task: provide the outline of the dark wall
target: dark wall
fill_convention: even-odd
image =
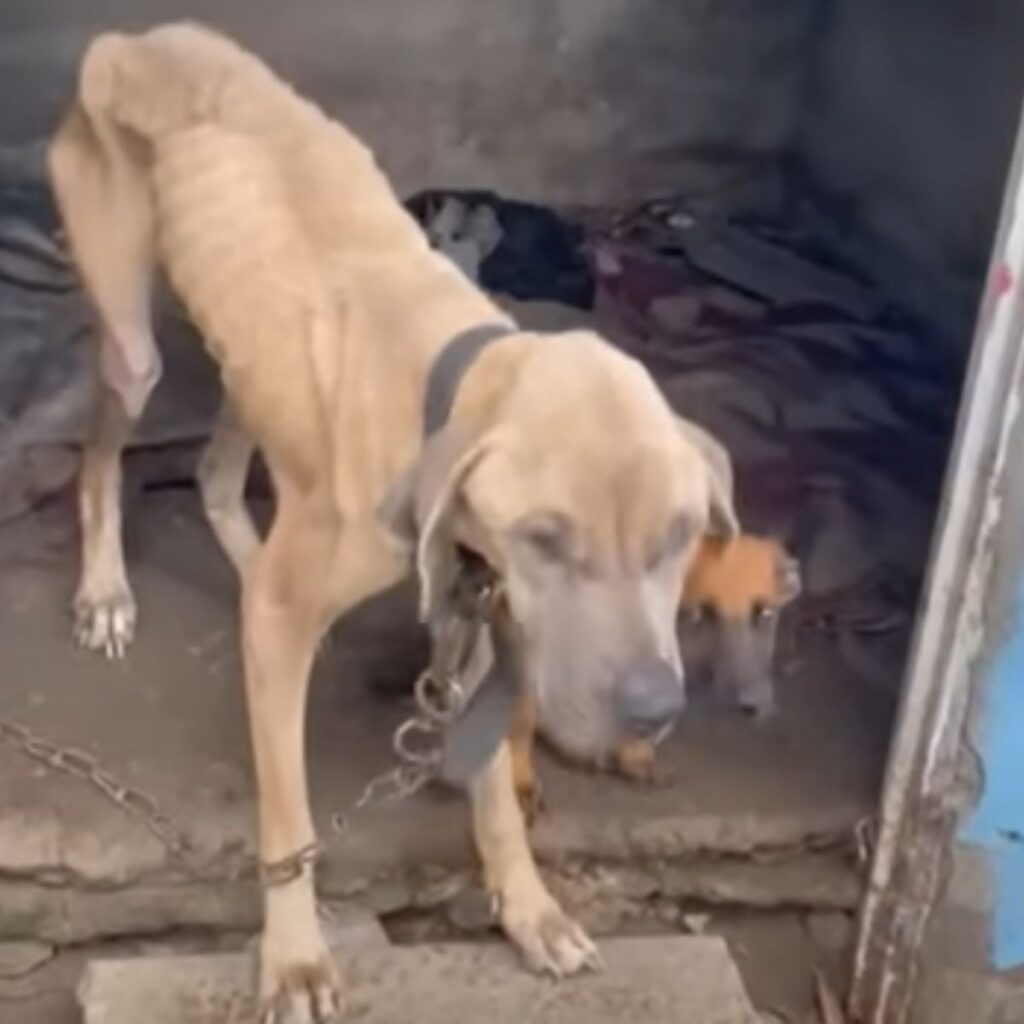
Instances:
[[[984,272],[1024,95],[1024,5],[1015,0],[829,0],[813,53],[797,148],[816,177],[850,205],[853,216],[887,243],[893,257],[887,271],[901,288],[916,292],[917,305],[938,313],[958,311],[948,289],[964,289],[973,305],[976,284]]]
[[[0,12],[0,140],[16,142],[42,135],[71,82],[75,60],[86,38],[104,26],[133,27],[195,14],[241,37],[373,142],[405,191],[432,186],[485,186],[549,200],[613,200],[700,187],[777,151],[791,139],[796,117],[804,37],[815,0],[677,0],[327,0],[211,0],[205,3],[164,0],[5,0]]]

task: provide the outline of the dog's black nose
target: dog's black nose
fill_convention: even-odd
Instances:
[[[631,734],[641,737],[654,736],[671,726],[682,713],[685,707],[685,695],[684,682],[681,674],[667,662],[659,659],[645,662],[634,667],[624,674],[616,686],[614,696],[617,712],[623,724]]]
[[[746,717],[760,721],[771,718],[775,712],[775,704],[772,697],[752,696],[741,696],[738,702],[739,711]]]

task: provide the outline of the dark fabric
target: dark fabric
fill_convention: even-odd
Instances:
[[[595,289],[593,275],[584,247],[584,232],[580,226],[539,205],[505,198],[488,191],[431,191],[419,194],[408,201],[407,207],[421,223],[426,223],[433,209],[447,196],[455,197],[473,208],[484,204],[492,209],[500,226],[502,236],[497,248],[484,259],[480,266],[480,284],[489,292],[503,294],[522,301],[552,301],[582,309],[592,309]]]

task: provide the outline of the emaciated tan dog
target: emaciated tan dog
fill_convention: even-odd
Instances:
[[[211,524],[241,574],[241,645],[257,787],[266,904],[259,984],[267,1019],[326,1020],[340,1005],[339,986],[316,917],[304,748],[306,687],[318,641],[335,618],[416,567],[427,619],[444,599],[462,547],[485,559],[503,581],[528,687],[547,735],[573,757],[598,760],[631,736],[662,736],[683,708],[683,679],[674,622],[680,580],[709,519],[725,535],[736,529],[730,502],[704,451],[704,435],[679,423],[642,367],[587,331],[547,337],[521,331],[425,241],[364,145],[232,42],[200,27],[174,24],[134,36],[107,34],[95,39],[83,57],[75,100],[51,144],[49,168],[73,253],[99,322],[102,395],[81,476],[82,576],[75,603],[77,636],[88,646],[117,653],[131,640],[136,613],[120,549],[119,453],[161,372],[149,314],[153,274],[162,266],[221,368],[226,405],[199,472]],[[534,862],[513,787],[508,746],[503,743],[470,787],[475,840],[505,931],[532,967],[564,976],[595,962],[596,948],[549,894]],[[489,323],[505,333],[466,367],[444,427],[424,441],[423,405],[430,369],[452,340]],[[254,442],[266,456],[276,493],[276,518],[261,541],[244,508],[241,489]]]

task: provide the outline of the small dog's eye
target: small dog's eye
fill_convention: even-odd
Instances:
[[[751,612],[751,621],[756,625],[767,623],[775,616],[775,608],[762,602],[756,602],[753,606]]]
[[[691,624],[697,626],[711,624],[717,619],[717,612],[713,605],[706,603],[688,606],[687,611],[688,618]]]

